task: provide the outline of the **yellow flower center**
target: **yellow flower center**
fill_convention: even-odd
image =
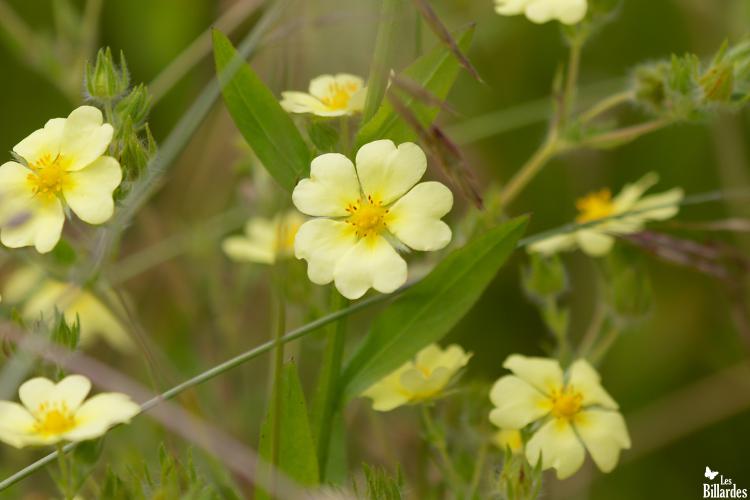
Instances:
[[[570,388],[565,388],[560,391],[554,391],[552,394],[552,408],[551,412],[554,417],[560,419],[571,419],[581,410],[583,396],[578,392]]]
[[[374,200],[370,195],[364,200],[360,199],[353,203],[349,204],[346,208],[350,215],[346,221],[354,227],[357,236],[361,238],[375,236],[386,230],[386,218],[389,212],[387,208],[382,205],[382,202]]]
[[[71,180],[67,169],[70,163],[65,157],[58,155],[56,157],[46,154],[40,158],[37,162],[29,165],[32,171],[27,175],[27,179],[31,186],[34,194],[50,200],[60,195],[65,188],[69,187]]]
[[[611,192],[607,189],[603,189],[599,191],[591,193],[577,200],[576,207],[579,212],[576,222],[581,223],[589,222],[611,216],[615,210],[612,200]]]
[[[58,404],[42,403],[39,407],[37,420],[34,425],[34,431],[39,434],[46,435],[59,435],[71,430],[76,426],[76,421],[74,416],[68,409],[65,403]]]
[[[320,100],[324,105],[333,110],[340,110],[347,109],[350,100],[353,94],[358,90],[358,86],[356,84],[352,83],[341,85],[337,83],[330,83],[328,90],[328,95]]]

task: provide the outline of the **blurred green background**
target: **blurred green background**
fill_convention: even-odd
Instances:
[[[567,482],[549,481],[547,497],[608,499],[700,497],[705,465],[734,479],[739,487],[750,487],[750,461],[746,444],[750,439],[750,368],[744,362],[747,352],[729,312],[727,295],[714,279],[649,258],[654,302],[649,318],[618,341],[601,367],[604,383],[629,419],[634,445],[614,472],[606,476],[589,467]],[[142,355],[119,355],[100,345],[91,353],[160,390],[269,338],[268,269],[231,263],[220,252],[219,239],[197,236],[181,254],[124,283],[157,362],[153,378],[146,377]],[[546,99],[556,70],[568,57],[558,24],[535,25],[522,18],[495,15],[491,0],[436,0],[431,3],[451,29],[477,22],[477,33],[469,56],[486,82],[462,74],[449,98],[458,115],[441,117],[449,134],[458,142],[484,184],[502,185],[541,142],[546,126]],[[750,187],[750,112],[716,116],[710,123],[672,126],[613,151],[572,153],[550,163],[509,210],[510,214],[532,213],[529,235],[564,223],[575,217],[575,198],[606,185],[614,190],[652,170],[661,174],[660,190],[681,185],[688,194]],[[724,40],[738,41],[750,28],[750,3],[746,0],[626,0],[616,20],[599,31],[583,53],[580,99],[586,103],[626,85],[635,64],[690,51],[709,58]],[[238,165],[241,154],[234,125],[219,103],[171,169],[162,188],[128,230],[119,254],[123,257],[199,226],[209,218],[239,205],[258,212],[259,189]],[[305,89],[310,78],[325,73],[367,74],[377,29],[378,0],[307,0],[296,2],[280,23],[289,30],[267,41],[252,64],[274,90]],[[98,43],[125,53],[134,81],[152,82],[176,56],[236,2],[209,0],[104,0]],[[474,310],[447,339],[475,352],[466,378],[490,382],[504,373],[501,363],[509,353],[539,354],[549,338],[537,312],[519,288],[520,267],[526,258],[520,253],[507,265]],[[5,44],[0,46],[0,150],[6,151],[51,117],[66,116],[76,104],[26,64]],[[235,370],[180,399],[180,403],[254,448],[267,388],[267,360],[261,359]],[[177,450],[186,444],[142,418],[110,439],[105,456],[121,471],[129,458],[156,461],[158,440]],[[156,104],[150,120],[156,140],[161,142],[213,74],[212,62],[206,57]],[[572,284],[565,301],[573,307],[573,335],[582,335],[593,309],[598,285],[593,261],[576,253],[566,257]],[[356,403],[348,415],[353,467],[360,462],[390,463],[374,439],[366,405]],[[417,420],[412,409],[402,409],[386,417],[391,448],[410,471],[413,450],[403,444],[417,440]],[[5,0],[36,31],[53,34],[52,0]],[[679,220],[703,221],[750,216],[750,205],[741,201],[733,205],[719,202],[685,208]],[[290,349],[312,379],[323,340],[313,337]],[[9,492],[6,498],[44,498],[50,490],[45,474],[39,474]],[[17,451],[0,447],[0,473],[5,476],[40,455],[37,451]],[[735,234],[682,232],[701,241],[720,240],[737,246],[748,256],[750,239]],[[414,31],[406,28],[397,58],[402,67],[414,57]],[[361,314],[351,321],[351,340],[365,332],[369,314]],[[315,315],[292,303],[293,326]],[[692,384],[734,366],[739,368],[698,388]],[[237,27],[232,39],[238,40],[253,24],[254,14]],[[619,114],[623,122],[636,122],[643,114],[631,108]],[[314,304],[323,304],[321,290],[304,290]],[[423,34],[425,48],[437,43],[425,27]],[[459,205],[452,215],[454,223],[468,207]],[[21,47],[21,53],[31,58],[33,48]],[[6,271],[15,265],[11,258],[4,258]]]

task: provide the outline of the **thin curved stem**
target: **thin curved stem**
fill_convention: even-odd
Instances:
[[[511,179],[502,191],[500,195],[501,203],[507,207],[523,190],[532,179],[537,175],[550,159],[558,153],[559,149],[559,145],[556,134],[553,133]]]
[[[600,100],[580,115],[579,120],[583,123],[587,123],[622,104],[633,100],[634,94],[632,90],[628,90],[611,95],[601,100]]]

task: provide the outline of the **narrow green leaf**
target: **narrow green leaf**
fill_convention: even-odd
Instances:
[[[280,418],[275,420],[280,423],[280,432],[279,453],[277,467],[291,479],[304,486],[312,486],[318,483],[318,466],[315,446],[310,428],[307,409],[303,391],[299,379],[295,363],[289,363],[284,366],[282,378],[278,381],[282,384],[282,399],[279,406],[280,410]],[[262,425],[261,430],[259,449],[259,454],[266,462],[270,462],[273,431],[272,427],[274,419],[269,411]],[[259,487],[256,493],[256,499],[269,499],[270,495]],[[271,471],[263,467],[258,473],[270,477]]]
[[[221,84],[224,101],[237,127],[270,174],[283,187],[289,191],[293,189],[299,179],[307,175],[311,158],[310,153],[302,137],[290,117],[281,107],[277,99],[248,64],[244,62],[226,36],[217,30],[213,30],[214,55],[218,77]]]
[[[375,321],[371,330],[346,367],[342,376],[342,392],[344,401],[351,399],[415,355],[422,348],[441,339],[467,314],[493,279],[497,272],[513,251],[526,226],[526,217],[521,217],[494,228],[449,255],[424,279],[397,298]]]
[[[402,72],[402,76],[422,86],[430,95],[445,100],[459,73],[461,66],[449,48],[441,45],[419,58]],[[357,147],[372,141],[382,139],[390,139],[397,143],[417,140],[417,135],[407,123],[403,121],[388,100],[384,100],[380,107],[374,116],[361,127],[356,139]],[[404,95],[403,103],[411,109],[425,127],[429,126],[433,122],[440,108],[430,103],[420,102],[412,96]],[[464,30],[457,38],[459,47],[465,54],[473,37],[474,27]]]

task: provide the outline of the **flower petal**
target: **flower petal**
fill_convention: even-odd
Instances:
[[[307,273],[310,280],[314,283],[321,285],[327,284],[334,280],[334,269],[341,258],[356,245],[356,237],[351,227],[344,222],[327,219],[315,219],[304,223],[299,229],[295,238],[295,256],[299,259],[307,260],[308,266]]]
[[[65,218],[60,201],[55,198],[49,199],[42,197],[35,196],[27,181],[29,170],[17,163],[9,162],[0,166],[0,194],[2,201],[0,212],[0,220],[3,225],[0,235],[0,240],[6,246],[13,248],[34,245],[39,253],[46,253],[53,249],[60,238]]]
[[[24,406],[34,415],[38,415],[41,404],[46,404],[64,403],[70,411],[75,411],[88,394],[92,385],[87,378],[80,375],[69,375],[56,384],[48,379],[41,377],[32,378],[24,383],[19,387],[19,397]]]
[[[545,238],[529,245],[529,252],[535,252],[544,255],[550,255],[558,253],[558,252],[570,250],[576,247],[576,235],[573,231],[569,233],[559,234]]]
[[[325,75],[321,75],[311,80],[308,89],[310,94],[314,97],[320,100],[324,99],[330,96],[332,87],[333,89],[336,84],[336,78],[332,75],[327,74]]]
[[[81,405],[75,415],[77,424],[75,428],[62,436],[67,440],[77,442],[91,439],[101,436],[111,427],[118,424],[128,422],[141,411],[140,406],[131,400],[127,395],[118,393],[102,393],[91,398]]]
[[[453,195],[447,187],[438,182],[424,182],[417,185],[395,203],[390,209],[387,221],[388,229],[400,240],[414,250],[427,251],[433,251],[443,248],[450,242],[452,235],[450,227],[440,219],[451,210],[453,203]]]
[[[548,398],[527,382],[513,375],[507,375],[496,381],[490,392],[490,399],[495,407],[491,412],[489,418],[493,424],[503,429],[520,429],[546,415],[550,410]]]
[[[360,395],[372,399],[372,408],[377,411],[386,412],[408,403],[409,399],[402,389],[400,380],[401,374],[411,366],[411,363],[406,363],[382,379],[374,384]]]
[[[625,421],[621,414],[615,411],[599,410],[586,410],[577,415],[575,421],[575,428],[598,467],[604,472],[609,472],[613,470],[618,462],[621,449],[630,449],[631,442]]]
[[[421,401],[432,397],[436,395],[446,387],[450,381],[452,376],[456,372],[446,367],[440,366],[431,371],[427,376],[423,372],[412,365],[412,367],[401,374],[400,383],[402,387],[410,396],[410,401]]]
[[[250,239],[244,236],[233,236],[225,239],[222,244],[222,248],[226,255],[233,260],[240,262],[252,262],[269,265],[274,263],[275,259],[275,253],[273,249],[273,245],[270,246],[261,244],[259,241]]]
[[[472,356],[472,353],[466,353],[461,346],[454,344],[450,345],[443,350],[436,344],[430,344],[417,353],[416,358],[416,364],[425,367],[432,369],[439,367],[446,367],[454,373],[466,365]]]
[[[563,373],[559,363],[555,360],[547,358],[533,357],[528,357],[516,354],[508,357],[502,366],[512,371],[515,375],[535,388],[545,394],[549,394],[563,386]]]
[[[633,205],[642,197],[644,193],[658,182],[659,176],[654,172],[650,172],[636,182],[625,185],[618,195],[612,201],[616,213],[621,213],[632,209]]]
[[[600,376],[592,366],[585,359],[579,359],[572,364],[569,370],[568,386],[572,386],[575,390],[581,394],[583,398],[581,402],[583,406],[594,405],[600,405],[606,408],[616,410],[619,406],[614,400],[600,384]]]
[[[674,217],[679,211],[681,202],[684,197],[684,191],[680,188],[675,188],[665,192],[647,196],[634,204],[632,210],[639,212],[637,216],[647,220],[664,220]]]
[[[36,164],[41,157],[48,156],[54,159],[59,153],[66,118],[56,118],[48,121],[42,129],[38,129],[12,148],[15,153],[25,159],[28,164]]]
[[[557,469],[557,479],[564,479],[575,473],[583,464],[585,457],[585,450],[568,421],[564,419],[552,419],[544,425],[531,437],[526,446],[526,457],[532,465],[536,465],[541,457],[543,469],[553,468]]]
[[[113,193],[122,180],[122,172],[119,164],[116,159],[108,156],[101,156],[83,169],[69,173],[71,182],[69,187],[64,188],[63,195],[67,204],[80,219],[90,224],[100,224],[108,220],[112,216],[114,209]]]
[[[580,229],[575,233],[577,241],[582,250],[588,255],[594,257],[600,257],[606,255],[611,250],[614,243],[614,238],[611,236],[595,229]]]
[[[22,406],[16,403],[5,401],[0,401],[0,441],[20,449],[28,443],[28,437],[30,432],[33,428],[35,421],[34,417]]]
[[[403,143],[397,147],[391,140],[378,140],[362,146],[356,154],[356,168],[364,194],[371,196],[376,201],[387,205],[403,195],[418,182],[425,173],[427,164],[426,157],[421,148],[413,143]]]
[[[68,117],[64,127],[60,148],[60,154],[70,160],[69,171],[76,171],[88,166],[105,153],[112,139],[113,127],[109,124],[103,123],[103,117],[100,109],[90,106],[81,106],[73,111]]]
[[[347,206],[357,201],[360,197],[360,191],[354,166],[346,156],[336,153],[328,153],[316,157],[311,163],[310,177],[299,182],[292,193],[293,204],[303,213],[313,216],[344,217],[348,215]]]
[[[573,25],[571,24],[576,24],[581,21],[585,17],[587,10],[587,0],[568,0],[565,2],[559,3],[557,7],[556,14],[557,19],[564,24]]]
[[[382,293],[391,293],[405,283],[407,278],[407,263],[381,235],[360,239],[351,250],[342,256],[335,265],[334,272],[335,285],[341,294],[351,300],[360,298],[371,287]]]
[[[505,15],[515,15],[524,13],[527,6],[531,0],[495,0],[495,9],[498,14]]]
[[[90,345],[95,338],[101,337],[114,347],[122,351],[131,351],[135,346],[131,337],[110,309],[96,297],[87,291],[80,291],[73,298],[69,307],[65,308],[64,314],[67,321],[74,321],[77,316],[80,320],[81,345]],[[59,295],[69,294],[72,286],[63,284],[66,290]]]
[[[323,112],[327,112],[327,109],[318,99],[311,95],[303,92],[291,91],[282,92],[282,99],[280,103],[281,107],[286,111],[292,113],[313,113],[318,114]]]

